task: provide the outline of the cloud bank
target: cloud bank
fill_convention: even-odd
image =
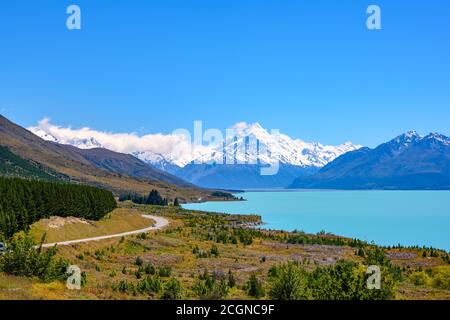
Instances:
[[[157,134],[139,135],[135,133],[116,133],[99,131],[86,127],[75,129],[68,127],[67,128],[52,124],[49,118],[44,118],[38,122],[37,126],[28,128],[28,130],[46,140],[57,142],[63,144],[68,144],[87,149],[95,147],[100,147],[112,150],[117,152],[131,154],[138,152],[140,153],[144,152],[148,154],[148,157],[157,157],[162,154],[166,159],[171,158],[177,165],[184,165],[192,160],[192,147],[191,143],[186,136],[170,134],[170,135]]]

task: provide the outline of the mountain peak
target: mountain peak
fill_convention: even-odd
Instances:
[[[446,136],[436,132],[433,132],[425,136],[420,135],[417,131],[409,131],[397,137],[390,142],[390,144],[392,144],[404,146],[408,146],[413,143],[421,141],[427,141],[431,140],[436,141],[443,143],[447,145],[450,145],[450,138]]]
[[[409,131],[402,134],[390,141],[390,144],[403,145],[407,146],[408,145],[415,142],[420,141],[423,137],[417,131],[413,130],[414,131]]]
[[[404,133],[397,137],[398,138],[402,138],[411,140],[414,139],[422,138],[422,137],[416,130],[412,130]]]
[[[431,133],[422,139],[427,140],[434,140],[445,144],[446,145],[450,145],[450,138],[444,135],[440,134],[436,132],[433,132]]]
[[[258,123],[252,123],[252,124],[245,122],[240,122],[233,125],[230,129],[235,132],[233,133],[237,136],[254,136],[258,138],[262,138],[269,135],[269,132],[265,129]]]

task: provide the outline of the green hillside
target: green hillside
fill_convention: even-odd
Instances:
[[[0,175],[10,177],[18,177],[30,179],[35,179],[51,181],[60,180],[68,180],[68,177],[45,168],[41,165],[32,161],[28,161],[18,156],[13,153],[6,147],[0,146]]]

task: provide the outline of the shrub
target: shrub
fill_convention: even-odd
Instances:
[[[224,275],[218,272],[213,272],[211,276],[206,270],[198,279],[192,289],[200,299],[205,300],[217,300],[225,298],[229,292],[229,286],[226,280]]]
[[[117,285],[113,285],[113,290],[118,291],[122,293],[129,293],[134,294],[136,293],[136,289],[133,283],[129,282],[125,280],[121,280]]]
[[[171,275],[172,270],[171,268],[167,266],[164,266],[160,268],[159,269],[158,273],[160,277],[170,277]]]
[[[367,280],[370,275],[366,274],[367,266],[355,262],[343,261],[338,261],[335,266],[319,267],[310,274],[309,281],[309,287],[312,298],[322,300],[385,300],[392,299],[395,293],[394,289],[395,281],[393,275],[388,267],[381,267],[381,288],[370,290],[367,285]],[[386,264],[391,264],[386,261],[383,262]]]
[[[162,297],[162,299],[167,300],[178,300],[182,298],[182,287],[180,282],[176,279],[172,278],[171,280],[166,283],[164,287],[164,291]]]
[[[229,270],[228,275],[228,286],[231,288],[235,287],[236,283],[235,277],[234,276],[231,270]]]
[[[211,249],[210,250],[210,255],[212,255],[216,257],[220,256],[219,255],[219,250],[217,246],[216,245],[212,245]]]
[[[135,265],[140,267],[141,266],[142,266],[144,262],[142,258],[141,257],[137,257],[135,260]]]
[[[101,261],[104,259],[105,254],[103,250],[96,250],[94,254],[96,260]]]
[[[159,293],[162,289],[162,281],[157,277],[148,277],[143,280],[137,285],[137,289],[140,293],[155,294]]]
[[[149,263],[145,268],[145,273],[149,275],[155,275],[156,273],[156,268],[152,265],[154,264]]]
[[[47,250],[42,249],[43,238],[41,245],[37,247],[29,235],[22,233],[20,233],[15,235],[7,246],[9,251],[0,256],[0,270],[8,274],[17,276],[36,277],[44,281],[66,280],[68,276],[67,271],[68,263],[62,259],[56,260],[55,257],[57,251],[56,246]]]
[[[148,239],[147,238],[147,233],[141,233],[137,235],[137,239],[144,240]]]
[[[272,280],[272,286],[269,293],[270,297],[275,300],[301,300],[308,299],[310,295],[309,294],[307,284],[308,286],[308,277],[306,272],[298,263],[294,262],[287,262],[289,263],[278,266],[276,272],[272,271],[271,273],[276,275]]]
[[[409,278],[412,283],[416,286],[420,286],[425,285],[431,282],[431,280],[429,276],[424,272],[422,271],[418,271],[420,272],[415,272],[410,275]]]
[[[257,278],[255,274],[252,274],[247,284],[247,292],[250,296],[258,299],[263,297],[265,294],[263,283]]]
[[[434,288],[446,290],[450,290],[450,269],[447,267],[438,267],[433,270],[432,275],[433,273],[432,285]]]

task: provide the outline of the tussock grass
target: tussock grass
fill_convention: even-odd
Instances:
[[[45,242],[50,243],[87,238],[131,231],[146,228],[152,225],[152,220],[143,218],[141,214],[133,209],[120,208],[115,210],[99,221],[90,221],[72,218],[65,218],[53,217],[49,219],[44,219],[32,225],[30,230],[30,234],[37,242],[41,240],[44,234],[46,234]]]
[[[272,267],[288,261],[306,261],[305,269],[312,271],[316,268],[331,265],[342,259],[349,261],[361,262],[363,258],[357,255],[358,248],[347,245],[328,245],[287,243],[285,232],[259,232],[245,231],[253,235],[252,241],[247,243],[238,237],[237,243],[214,236],[224,232],[231,237],[235,227],[260,222],[257,216],[241,216],[210,214],[171,207],[141,206],[123,204],[121,209],[116,210],[110,217],[93,224],[84,222],[65,225],[59,229],[48,229],[48,221],[41,221],[33,226],[32,231],[37,240],[46,230],[49,234],[48,241],[58,241],[109,233],[117,233],[146,227],[152,222],[140,217],[141,213],[166,217],[171,221],[171,225],[165,229],[148,233],[145,237],[135,236],[59,247],[58,256],[68,260],[72,264],[78,265],[87,276],[87,282],[81,291],[69,292],[63,284],[43,284],[38,281],[7,276],[0,274],[0,300],[2,299],[160,299],[163,293],[148,293],[114,290],[121,282],[136,288],[146,278],[156,276],[145,272],[147,265],[153,265],[156,271],[165,268],[171,268],[171,277],[159,277],[163,284],[175,278],[181,283],[184,299],[199,299],[193,288],[206,269],[210,274],[214,272],[226,275],[231,271],[236,281],[236,286],[230,289],[224,299],[250,299],[245,286],[253,273],[262,281],[266,292],[270,289],[269,271]],[[396,299],[450,299],[450,291],[433,287],[431,282],[422,286],[414,286],[408,278],[420,268],[435,270],[430,272],[433,279],[448,276],[450,266],[439,257],[431,257],[423,258],[419,249],[388,249],[393,256],[391,260],[394,265],[402,268],[403,281],[399,282],[396,291]],[[9,296],[1,291],[3,287],[13,287],[21,289]],[[213,245],[218,249],[218,255],[200,255],[199,252],[210,252]],[[142,266],[136,265],[137,260],[142,262]]]

